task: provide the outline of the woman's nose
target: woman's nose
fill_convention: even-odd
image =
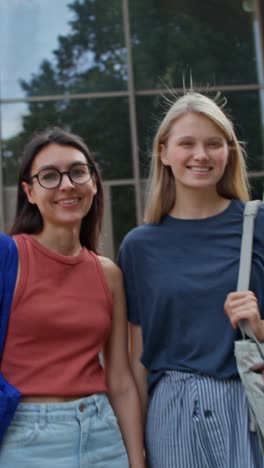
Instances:
[[[59,187],[60,189],[71,188],[75,187],[74,183],[70,180],[69,173],[63,173],[61,177],[61,182]]]
[[[205,146],[201,144],[202,145],[197,145],[194,149],[194,158],[198,160],[208,159],[208,155]]]

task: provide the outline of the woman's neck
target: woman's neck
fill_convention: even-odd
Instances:
[[[188,193],[184,196],[176,194],[176,200],[174,205],[172,209],[169,214],[174,217],[182,219],[201,219],[216,215],[222,212],[229,206],[230,200],[223,197],[216,193],[196,193],[195,196],[188,196]]]
[[[41,244],[47,248],[63,255],[68,256],[77,256],[81,253],[82,247],[80,241],[80,234],[79,230],[75,229],[67,229],[58,227],[50,229],[49,227],[45,227],[39,234],[35,234],[31,237],[33,237]]]

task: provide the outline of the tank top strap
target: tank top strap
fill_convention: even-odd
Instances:
[[[103,268],[97,254],[96,254],[92,251],[89,250],[88,252],[93,259],[96,266],[99,277],[101,281],[101,283],[110,302],[110,303],[112,307],[113,301],[113,300],[111,292],[104,273]]]

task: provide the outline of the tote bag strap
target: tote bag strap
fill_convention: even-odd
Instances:
[[[241,245],[240,259],[238,279],[237,291],[247,291],[249,288],[250,276],[251,272],[252,256],[253,241],[254,227],[255,220],[259,206],[262,202],[259,200],[248,201],[245,205],[243,221],[243,229]],[[246,335],[251,338],[255,341],[258,342],[253,332],[249,326],[247,320],[241,320],[238,325],[244,338]]]

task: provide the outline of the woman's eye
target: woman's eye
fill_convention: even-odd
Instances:
[[[41,174],[41,179],[46,180],[53,180],[57,178],[58,176],[59,175],[55,172],[51,171],[52,172],[48,172],[44,174]]]
[[[222,146],[222,143],[217,141],[213,142],[209,142],[208,145],[210,148],[218,148]]]
[[[71,171],[72,175],[75,176],[79,176],[84,174],[84,171],[80,169],[75,169]]]
[[[85,176],[87,174],[87,170],[81,169],[82,168],[78,169],[72,169],[71,172],[71,176],[74,178],[79,178]]]
[[[179,144],[182,146],[188,147],[192,146],[192,142],[190,141],[183,141]]]

